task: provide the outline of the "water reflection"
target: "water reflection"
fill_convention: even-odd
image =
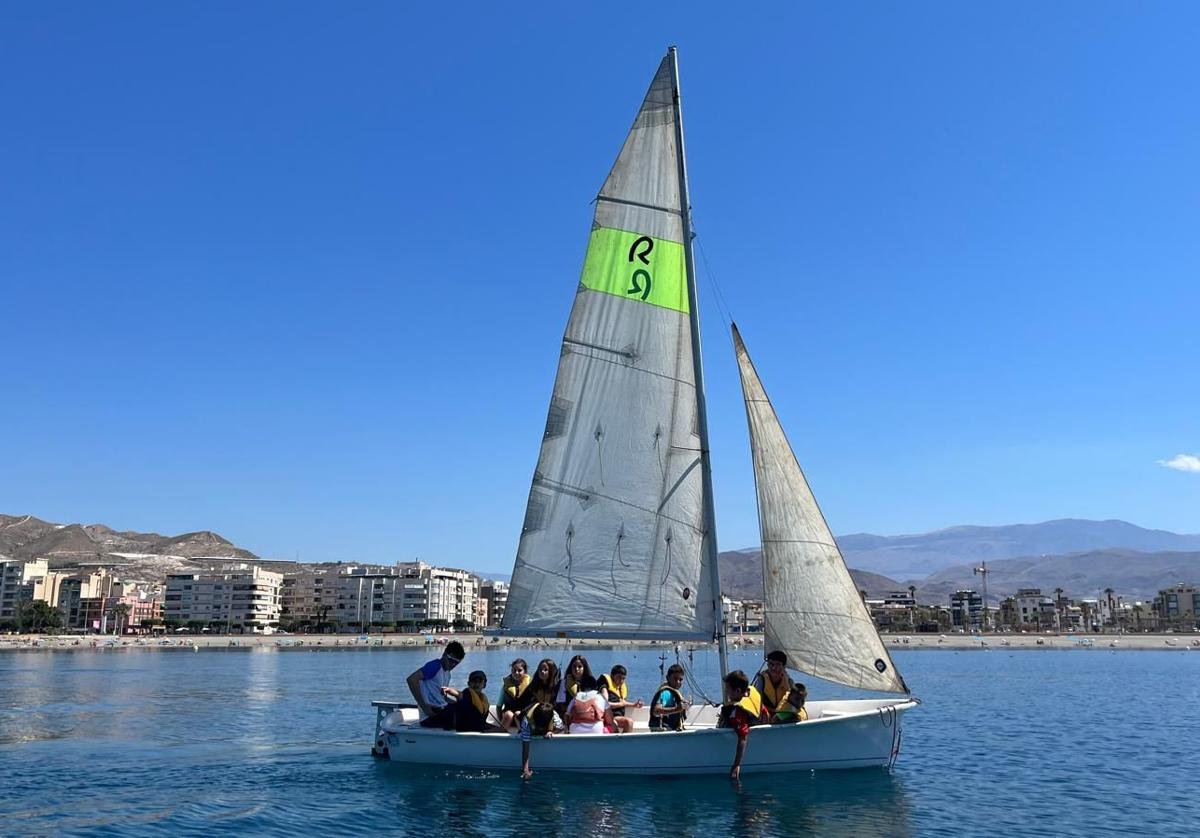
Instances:
[[[648,778],[541,773],[528,782],[521,782],[514,771],[483,776],[380,764],[374,778],[387,790],[387,798],[401,800],[393,825],[418,831],[446,829],[461,835],[524,835],[534,823],[540,836],[570,835],[595,831],[607,835],[628,835],[667,831],[682,835],[717,833],[756,836],[815,834],[908,836],[914,834],[903,780],[887,772],[874,770],[746,776],[738,788],[723,777]],[[420,808],[436,814],[428,820],[410,802],[424,801]]]

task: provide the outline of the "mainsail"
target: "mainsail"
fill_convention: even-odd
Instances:
[[[599,194],[583,270],[565,334],[541,449],[531,488],[502,627],[516,634],[560,634],[711,639],[716,628],[716,595],[710,576],[711,511],[706,506],[697,381],[690,316],[695,307],[688,278],[686,199],[673,52],[660,65],[622,149]]]
[[[827,680],[858,688],[895,692],[909,692],[877,632],[786,437],[735,325],[733,335],[748,420],[760,521],[765,601],[766,651],[782,650],[788,656],[789,666]]]

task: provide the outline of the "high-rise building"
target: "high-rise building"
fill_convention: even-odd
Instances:
[[[277,624],[280,618],[282,574],[264,570],[257,565],[237,564],[213,569],[208,571],[168,575],[163,615],[168,623],[182,624],[198,622],[219,628],[259,631]]]

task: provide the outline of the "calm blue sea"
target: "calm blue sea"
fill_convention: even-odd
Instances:
[[[580,835],[1093,835],[1107,833],[1191,836],[1200,828],[1200,654],[1184,652],[1071,651],[900,651],[895,660],[924,705],[907,715],[901,759],[895,769],[747,776],[738,790],[726,778],[662,779],[561,776],[541,772],[524,784],[518,774],[412,769],[373,760],[368,754],[374,719],[370,699],[402,696],[404,677],[431,655],[425,650],[114,650],[0,653],[0,835],[241,834]],[[658,682],[658,651],[584,649],[597,672],[618,660],[629,666],[635,693],[646,695]],[[485,668],[493,693],[516,652],[535,664],[536,651],[471,651],[464,669]],[[696,652],[693,669],[715,687],[715,655]],[[734,664],[753,671],[760,655],[736,652]],[[848,693],[809,682],[813,699]]]

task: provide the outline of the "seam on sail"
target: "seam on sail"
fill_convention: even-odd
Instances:
[[[641,208],[654,211],[658,211],[675,215],[680,217],[681,213],[678,208],[669,208],[631,200],[618,198],[602,195],[598,195],[596,200],[617,204]]]
[[[635,372],[675,382],[688,387],[695,388],[694,382],[684,379],[647,369],[626,364],[619,364],[622,368],[631,370]],[[620,354],[620,350],[614,350],[599,346],[595,346],[568,338],[564,338],[563,343],[581,347],[595,349],[614,354]],[[600,363],[617,364],[613,359],[600,356],[592,355],[586,355],[580,352],[581,356]],[[606,293],[594,291],[594,289],[585,289],[594,293]]]
[[[548,490],[561,492],[580,499],[589,498],[601,498],[631,509],[637,510],[651,516],[659,517],[688,528],[698,534],[704,534],[703,530],[686,521],[664,514],[660,511],[635,504],[606,494],[572,486],[542,477],[538,480],[536,485]]]
[[[537,571],[546,575],[570,582],[571,581],[566,573],[526,562],[524,567],[527,572]],[[592,590],[599,594],[607,596],[609,592],[608,587],[583,580],[577,580],[572,583],[577,588],[582,588]],[[673,622],[679,622],[679,615],[671,611],[651,606],[647,604],[641,611],[647,615],[664,615],[670,617]],[[603,630],[605,625],[596,625],[597,630]],[[613,625],[623,625],[618,622]],[[637,628],[641,628],[640,622]]]

